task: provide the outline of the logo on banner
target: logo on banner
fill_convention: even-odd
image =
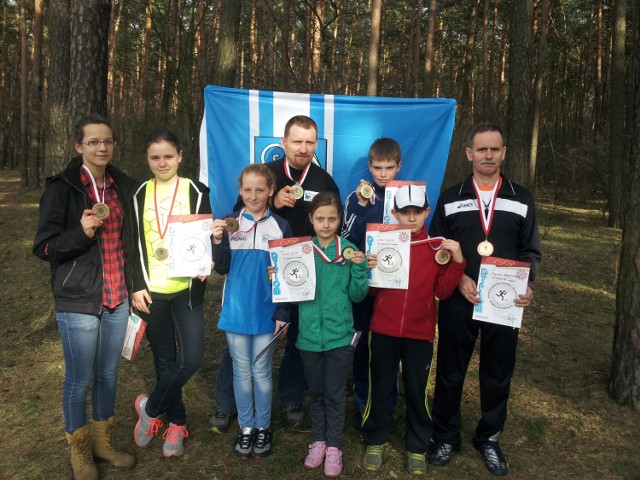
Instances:
[[[255,154],[254,163],[267,163],[285,158],[285,152],[281,144],[281,137],[256,136],[254,139]],[[323,138],[319,138],[314,157],[312,161],[317,165],[326,170],[327,160],[327,140]]]

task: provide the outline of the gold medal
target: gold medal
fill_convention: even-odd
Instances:
[[[158,260],[162,261],[166,260],[169,256],[169,252],[167,248],[160,246],[155,251],[155,256]]]
[[[360,192],[360,194],[366,199],[370,199],[373,195],[374,191],[371,185],[367,184],[365,184],[361,187]]]
[[[239,230],[239,223],[237,219],[233,218],[228,218],[225,220],[226,224],[226,228],[229,234],[234,233]]]
[[[304,190],[302,186],[298,184],[294,184],[292,187],[293,191],[292,193],[295,199],[297,200],[302,198],[304,194]]]
[[[341,254],[344,259],[349,261],[353,259],[356,251],[353,247],[349,246],[347,246],[342,250]]]
[[[480,242],[477,248],[478,253],[482,256],[489,256],[493,254],[494,248],[492,244],[492,243],[487,240]]]
[[[103,220],[107,218],[110,212],[109,206],[104,203],[97,203],[93,206],[92,211],[95,216],[101,220]]]
[[[435,255],[435,259],[438,264],[443,265],[447,264],[450,260],[451,259],[451,255],[449,251],[444,249],[441,249],[437,251]]]

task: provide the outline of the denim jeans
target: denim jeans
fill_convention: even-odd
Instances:
[[[270,345],[268,351],[256,362],[256,355],[267,346],[273,335],[270,333],[258,335],[250,335],[225,332],[229,350],[233,363],[233,384],[238,416],[238,421],[240,428],[266,428],[270,427],[272,399],[272,370],[271,365],[275,344]]]
[[[292,305],[291,309],[290,318],[291,322],[286,335],[286,341],[279,372],[279,381],[278,386],[280,397],[280,402],[285,409],[287,408],[301,405],[305,391],[307,387],[305,379],[305,372],[299,350],[295,345],[297,340],[299,329],[299,311],[297,305]]]
[[[223,412],[232,415],[237,414],[236,400],[235,400],[233,384],[233,366],[228,346],[223,351],[216,379],[215,392],[215,397],[216,411]]]
[[[182,388],[201,365],[204,351],[204,313],[202,304],[189,309],[189,291],[187,289],[174,294],[151,293],[152,301],[149,314],[142,314],[141,317],[147,321],[146,335],[153,352],[156,377],[156,384],[146,405],[146,413],[153,418],[165,413],[168,421],[177,425],[186,425],[186,410],[182,400]]]
[[[93,379],[92,396],[93,419],[101,422],[115,415],[114,409],[117,379],[117,372],[127,327],[129,306],[129,301],[124,302],[114,309],[105,308],[100,315],[92,315],[68,312],[56,312],[56,318],[58,323],[65,363],[65,374],[62,403],[65,422],[65,431],[71,433],[87,424],[86,405],[87,388]]]

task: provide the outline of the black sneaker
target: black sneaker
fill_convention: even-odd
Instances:
[[[429,464],[436,466],[444,466],[450,463],[452,456],[460,451],[459,445],[455,445],[448,443],[440,442],[436,442],[434,446],[431,449],[429,456]]]
[[[486,466],[490,473],[497,476],[502,476],[506,475],[508,471],[508,467],[506,459],[504,456],[500,446],[497,441],[488,440],[476,447],[476,448],[484,458]]]
[[[254,434],[253,429],[247,429],[239,432],[238,436],[235,441],[234,446],[234,454],[242,460],[247,460],[251,457]]]
[[[221,411],[217,411],[209,420],[210,431],[217,433],[224,433],[228,432],[232,420],[237,417],[237,414],[231,414]]]
[[[262,458],[267,456],[271,453],[272,443],[272,435],[269,428],[261,428],[257,430],[254,430],[254,434],[252,450],[253,456],[257,459]]]

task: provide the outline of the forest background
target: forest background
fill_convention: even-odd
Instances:
[[[142,0],[134,2],[110,0],[0,0],[0,166],[19,175],[19,188],[7,190],[14,203],[42,189],[44,178],[62,169],[71,156],[70,127],[81,113],[98,112],[108,116],[114,125],[118,142],[114,164],[140,179],[148,177],[142,151],[143,139],[153,128],[168,125],[177,130],[187,147],[182,175],[195,176],[198,168],[198,131],[203,108],[202,90],[206,84],[297,92],[410,97],[446,97],[458,100],[456,123],[444,187],[461,179],[469,170],[462,154],[466,130],[477,121],[494,121],[505,126],[509,151],[506,174],[533,191],[542,211],[550,206],[576,203],[592,212],[596,208],[609,230],[605,235],[614,247],[610,290],[614,297],[608,320],[606,390],[618,402],[640,412],[640,189],[640,2],[631,0]],[[44,308],[40,327],[46,331],[55,323]],[[554,256],[546,256],[543,271],[557,273]],[[640,477],[636,467],[621,470],[624,478]],[[601,268],[599,252],[592,253],[593,269]],[[578,244],[573,247],[585,254],[591,250]],[[593,247],[600,244],[580,233]]]

